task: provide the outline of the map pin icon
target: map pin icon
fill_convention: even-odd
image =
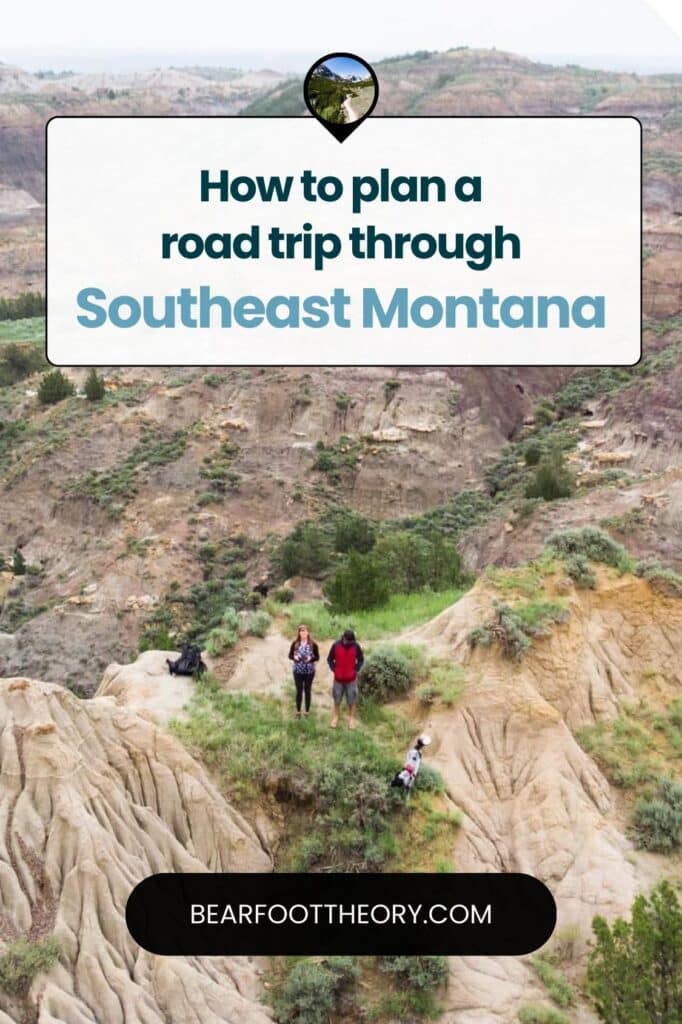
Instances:
[[[303,89],[305,102],[309,111],[339,142],[343,142],[374,110],[379,96],[379,87],[377,77],[372,67],[363,59],[351,53],[337,52],[326,55],[316,61],[306,74]]]

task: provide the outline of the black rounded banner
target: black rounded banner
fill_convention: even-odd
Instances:
[[[527,874],[292,874],[280,873],[174,874],[151,875],[136,886],[128,900],[125,914],[129,931],[138,944],[153,953],[164,955],[404,955],[427,954],[462,955],[518,955],[533,952],[550,938],[556,922],[556,904],[545,884]]]

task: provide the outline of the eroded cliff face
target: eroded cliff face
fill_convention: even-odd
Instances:
[[[81,702],[61,687],[23,678],[0,680],[0,875],[2,892],[1,933],[4,942],[24,937],[36,942],[54,934],[60,949],[58,964],[35,980],[25,999],[15,999],[0,991],[0,1020],[85,1024],[160,1024],[192,1022],[267,1024],[270,1015],[258,1002],[259,981],[256,967],[247,959],[157,958],[145,952],[129,937],[124,918],[125,903],[133,887],[144,877],[157,871],[269,871],[272,863],[253,828],[222,797],[205,772],[171,735],[110,697]]]
[[[378,368],[324,370],[289,368],[250,371],[132,370],[107,372],[109,399],[101,405],[79,400],[45,410],[31,393],[31,380],[12,389],[12,419],[26,427],[0,459],[0,480],[11,492],[13,500],[0,503],[0,555],[20,546],[28,562],[41,568],[40,574],[21,578],[0,575],[0,598],[38,611],[16,627],[12,614],[0,619],[0,632],[15,635],[0,646],[0,673],[26,674],[61,683],[82,680],[92,693],[106,664],[129,660],[143,619],[164,596],[174,579],[186,587],[201,579],[200,545],[245,533],[252,548],[247,567],[251,579],[270,572],[266,538],[286,535],[297,522],[345,504],[377,519],[413,514],[450,500],[461,490],[482,488],[485,463],[522,424],[545,385],[563,380],[568,371],[543,371],[401,370]],[[143,435],[167,444],[182,431],[184,446],[163,466],[142,457],[129,482],[115,497],[116,509],[107,508],[88,491],[88,474],[100,474],[104,490],[136,458]],[[224,443],[232,447],[230,467],[238,482],[220,501],[204,505],[199,502],[207,487],[206,460],[214,459]],[[344,436],[357,452],[357,463],[336,480],[315,468],[319,444],[342,447]],[[393,380],[399,385],[387,395],[386,382]],[[82,385],[84,371],[69,372]],[[348,408],[339,409],[340,394]]]
[[[425,626],[408,634],[409,640],[425,642],[431,652],[454,659],[465,667],[467,681],[464,694],[456,709],[435,711],[427,724],[435,738],[428,760],[443,774],[449,795],[467,816],[455,854],[458,871],[522,871],[539,877],[550,887],[558,906],[558,930],[578,925],[583,953],[594,914],[627,916],[633,898],[669,869],[665,858],[635,851],[628,834],[623,800],[576,738],[582,728],[613,719],[623,707],[645,700],[652,709],[662,711],[681,694],[682,602],[655,592],[644,580],[601,571],[596,591],[576,591],[562,578],[547,587],[547,597],[567,599],[568,619],[535,642],[519,664],[502,657],[497,647],[470,649],[469,631],[489,619],[493,600],[500,596],[488,583],[480,583],[458,603]],[[451,961],[447,1024],[515,1021],[520,1003],[542,994],[528,962],[501,958],[467,958]],[[581,1019],[593,1019],[583,1006]]]
[[[571,370],[390,369],[374,368],[302,369],[107,371],[107,401],[100,405],[73,398],[48,409],[38,404],[32,378],[10,389],[6,421],[19,428],[10,444],[0,447],[0,481],[12,498],[0,504],[0,552],[8,560],[17,545],[39,573],[20,577],[0,573],[0,673],[25,674],[65,684],[84,682],[92,693],[107,663],[131,658],[143,620],[164,598],[173,580],[187,587],[201,579],[200,546],[240,535],[249,537],[248,576],[253,581],[270,572],[268,538],[285,536],[297,522],[345,505],[378,520],[420,514],[472,491],[486,512],[460,539],[467,568],[479,573],[489,564],[514,564],[534,556],[552,531],[567,527],[623,520],[621,537],[638,557],[654,556],[677,568],[682,562],[679,403],[682,392],[682,362],[673,365],[617,394],[595,398],[577,430],[577,447],[568,453],[568,464],[580,484],[572,498],[538,503],[525,515],[515,513],[509,500],[491,499],[485,471],[503,455],[508,438],[520,439],[537,403],[564,385]],[[206,466],[226,443],[231,446],[230,468],[238,482],[216,503],[200,504],[207,487]],[[353,468],[342,468],[337,479],[316,468],[319,444],[341,451],[347,445],[355,452]],[[182,443],[164,465],[154,464],[154,441],[168,445],[182,433]],[[89,486],[89,474],[99,474],[101,493],[118,486],[110,509]],[[679,334],[672,330],[657,343],[671,348]],[[85,373],[73,370],[69,375],[82,387]],[[121,488],[121,473],[131,479]]]

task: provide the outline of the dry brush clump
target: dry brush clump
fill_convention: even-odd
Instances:
[[[494,644],[499,645],[504,657],[517,661],[521,660],[535,639],[548,636],[552,625],[563,622],[568,618],[569,612],[564,603],[542,600],[533,600],[512,605],[499,601],[494,601],[492,617],[485,623],[474,628],[468,635],[469,644],[473,648],[478,646],[489,647]]]

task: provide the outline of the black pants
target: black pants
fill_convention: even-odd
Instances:
[[[310,708],[312,686],[314,679],[314,673],[310,674],[300,674],[294,673],[294,680],[296,688],[296,709],[300,713],[304,693],[305,695],[305,711],[308,712]]]

